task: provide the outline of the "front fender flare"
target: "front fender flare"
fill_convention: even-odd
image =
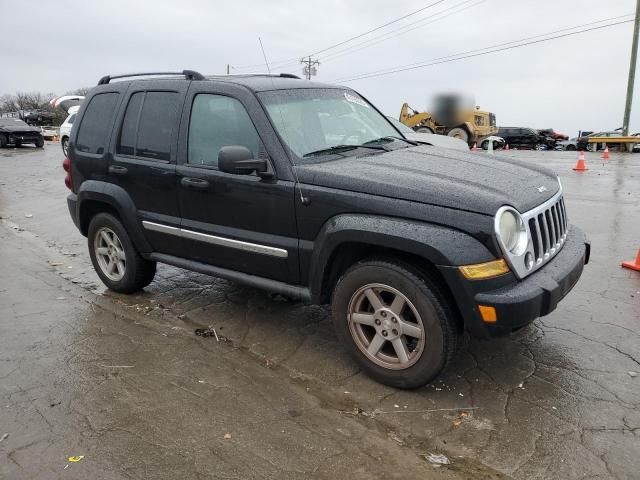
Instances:
[[[437,266],[447,265],[448,266],[480,263],[496,259],[495,257],[481,242],[464,232],[439,225],[397,218],[354,214],[346,214],[333,217],[324,224],[315,241],[310,264],[309,285],[312,298],[321,299],[324,278],[330,272],[332,256],[339,246],[345,243],[361,243],[378,247],[387,248],[418,256]]]

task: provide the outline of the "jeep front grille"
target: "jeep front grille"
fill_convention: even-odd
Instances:
[[[534,213],[528,220],[529,229],[533,246],[533,251],[536,264],[540,264],[551,257],[560,249],[566,238],[568,225],[565,206],[563,198],[561,195],[557,201],[547,208],[539,212]]]
[[[540,205],[526,212],[521,214],[527,233],[528,241],[526,249],[522,254],[516,255],[506,249],[501,245],[505,258],[515,276],[521,279],[536,271],[548,262],[562,249],[568,234],[569,226],[563,195],[562,187],[555,195]]]

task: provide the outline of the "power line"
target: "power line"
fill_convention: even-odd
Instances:
[[[374,32],[412,16],[447,0],[438,0],[433,3],[404,15],[367,31],[332,45],[310,54],[304,55],[305,57],[314,56],[340,46]],[[288,64],[299,60],[302,56],[299,56],[288,59],[274,62],[272,62],[272,66],[283,63]],[[263,66],[264,62],[263,63],[255,64],[236,66],[235,69],[242,69],[254,67]]]
[[[452,10],[474,1],[475,0],[465,0],[460,3],[452,6],[428,16],[415,21],[396,29],[363,41],[354,45],[345,48],[336,52],[330,53],[325,57],[319,58],[324,62],[330,60],[362,50],[412,31],[448,17],[478,5],[487,0],[477,0],[476,3],[471,4],[452,12]],[[298,63],[293,61],[278,65],[277,69]],[[425,23],[423,23],[427,20],[434,19]],[[439,18],[433,18],[441,15]],[[394,35],[392,35],[397,32],[401,32]]]
[[[377,27],[368,31],[355,36],[315,52],[311,54],[312,56],[320,54],[339,46],[343,45],[347,43],[379,30],[407,18],[446,1],[447,0],[438,0],[426,6],[395,19]]]
[[[465,0],[465,1],[434,14],[421,19],[415,22],[410,23],[404,26],[373,38],[367,40],[339,51],[330,54],[326,57],[321,58],[325,62],[340,57],[347,54],[356,52],[410,32],[417,29],[444,19],[485,2],[487,0],[479,0],[472,4],[460,9],[447,14],[438,18],[432,18],[471,2],[475,0]],[[427,19],[432,19],[431,21],[424,23]],[[391,35],[397,32],[401,32],[396,35]],[[412,28],[406,28],[414,26]],[[379,39],[379,41],[373,41]],[[413,25],[420,24],[416,26]]]
[[[553,32],[495,45],[469,51],[432,59],[421,62],[399,66],[361,74],[350,77],[334,80],[331,82],[346,82],[387,75],[426,67],[466,59],[513,49],[524,46],[535,44],[597,30],[631,22],[634,20],[626,20],[618,22],[580,30],[524,43],[519,43],[531,39],[546,36],[557,32]],[[575,29],[580,27],[572,27],[558,31],[563,31]],[[601,23],[602,21],[590,23]],[[510,45],[515,43],[519,45]],[[581,26],[591,25],[585,24]],[[503,48],[496,48],[503,46]]]

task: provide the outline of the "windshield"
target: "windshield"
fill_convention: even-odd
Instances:
[[[27,124],[23,121],[18,118],[12,117],[10,118],[0,118],[0,126],[27,126]]]
[[[406,134],[411,134],[415,133],[412,129],[393,117],[387,116],[387,118],[401,133]]]
[[[323,151],[340,146],[358,146],[387,137],[401,138],[399,132],[392,127],[388,121],[367,102],[353,91],[340,89],[294,89],[263,92],[258,94],[265,106],[275,128],[291,150],[300,158],[319,152],[330,154],[336,151]]]

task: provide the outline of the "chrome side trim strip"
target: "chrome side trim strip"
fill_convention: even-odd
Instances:
[[[148,230],[177,236],[216,245],[255,253],[284,258],[288,258],[288,251],[284,249],[258,244],[231,239],[170,226],[147,221],[142,221],[143,227]]]

